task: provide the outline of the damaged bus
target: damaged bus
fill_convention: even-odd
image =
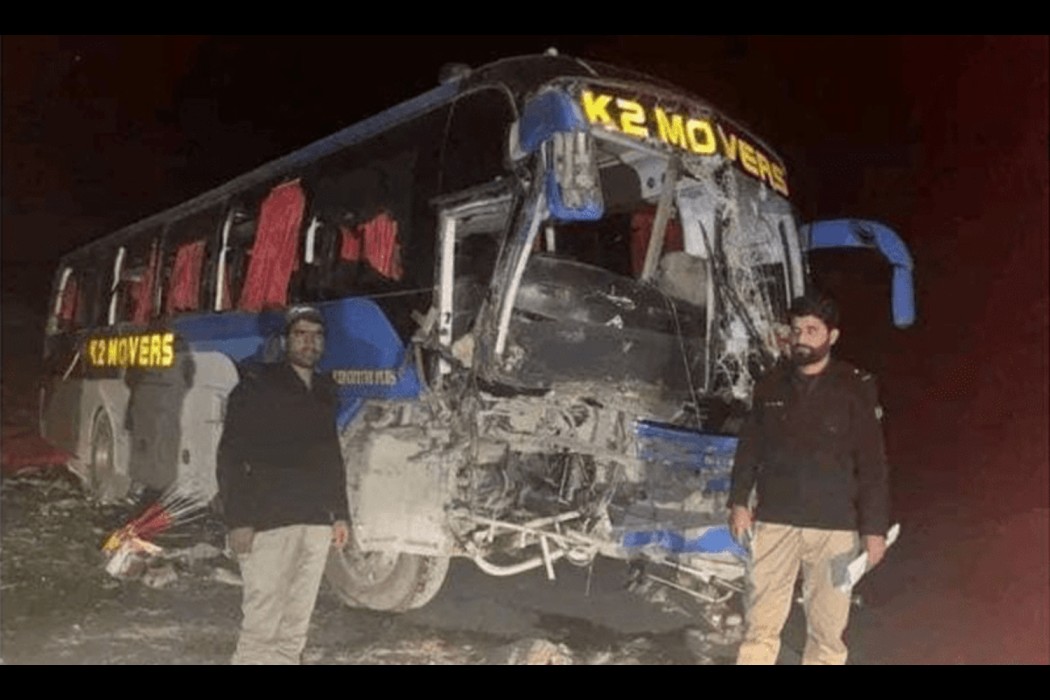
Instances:
[[[495,577],[541,568],[553,578],[558,560],[586,567],[598,556],[645,563],[650,576],[709,604],[724,602],[741,588],[745,554],[727,534],[725,502],[738,425],[756,377],[777,361],[788,344],[785,310],[808,285],[808,255],[817,248],[854,247],[880,251],[892,276],[892,315],[900,328],[913,323],[912,261],[895,232],[876,221],[834,220],[801,225],[795,218],[787,166],[767,144],[708,103],[661,81],[628,70],[552,53],[500,60],[480,68],[451,66],[434,89],[64,256],[56,273],[46,339],[47,376],[41,389],[41,423],[46,437],[77,455],[80,474],[100,498],[120,497],[133,488],[162,489],[177,481],[214,495],[215,457],[227,398],[243,363],[280,361],[281,310],[291,303],[313,303],[326,316],[328,335],[321,366],[338,382],[354,545],[330,558],[326,577],[347,604],[398,612],[425,605],[440,590],[452,557],[465,557]]]

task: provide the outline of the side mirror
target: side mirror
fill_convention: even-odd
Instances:
[[[547,204],[552,217],[559,220],[574,221],[587,221],[601,219],[604,208],[593,138],[588,133],[577,132],[555,132],[547,144]]]
[[[524,106],[520,120],[511,127],[509,149],[511,160],[516,161],[539,151],[544,159],[545,181],[544,185],[548,209],[552,217],[558,220],[574,221],[599,220],[605,211],[593,138],[576,105],[567,94],[557,91],[547,91],[536,96]]]
[[[857,247],[877,249],[893,267],[892,293],[892,306],[894,325],[900,328],[910,327],[916,319],[913,276],[913,262],[907,247],[897,233],[887,226],[878,222],[865,220],[840,219],[813,222],[802,226],[800,231],[803,244],[807,251],[818,249]]]

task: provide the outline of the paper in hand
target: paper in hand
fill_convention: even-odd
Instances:
[[[854,586],[867,571],[868,557],[866,550],[851,561],[842,573],[842,578],[835,585],[840,591],[847,592]],[[888,531],[886,537],[887,548],[895,542],[899,534],[900,528],[899,523],[895,523]]]

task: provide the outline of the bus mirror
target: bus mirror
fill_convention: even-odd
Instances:
[[[552,217],[558,220],[597,220],[603,215],[604,209],[593,137],[589,133],[578,106],[567,94],[554,90],[543,92],[529,100],[523,108],[520,120],[513,125],[510,132],[510,158],[517,161],[542,149],[545,160],[545,191],[548,208]]]
[[[549,142],[546,190],[548,208],[553,219],[571,221],[587,221],[601,219],[604,209],[598,169],[593,140],[589,134],[577,132],[554,132]]]
[[[905,329],[913,324],[916,316],[914,295],[913,262],[907,247],[895,231],[882,223],[864,220],[840,219],[819,221],[802,226],[800,232],[806,250],[856,247],[877,249],[893,267],[891,296],[894,325]]]

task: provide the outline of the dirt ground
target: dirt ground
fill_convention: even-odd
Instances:
[[[236,641],[240,597],[235,564],[222,554],[223,526],[209,517],[177,528],[156,539],[165,551],[151,560],[146,574],[125,581],[108,575],[100,544],[138,510],[133,503],[104,506],[86,499],[77,480],[62,469],[6,478],[0,484],[2,528],[1,610],[3,664],[226,664]],[[592,569],[559,566],[554,582],[538,571],[511,579],[492,579],[467,562],[454,562],[442,593],[426,608],[404,614],[386,614],[348,608],[323,586],[303,662],[311,664],[712,664],[730,662],[734,648],[721,637],[704,635],[709,630],[684,601],[626,591],[626,566],[621,562],[601,561]]]
[[[0,483],[0,659],[6,665],[215,665],[227,663],[236,641],[240,597],[235,564],[222,554],[223,526],[209,517],[172,530],[156,540],[166,549],[142,576],[122,581],[107,574],[100,544],[138,510],[134,503],[104,506],[86,499],[75,477],[60,469],[6,477]],[[561,563],[552,582],[540,570],[501,580],[486,575],[468,562],[454,562],[442,591],[427,607],[404,614],[388,614],[348,608],[323,585],[303,662],[312,665],[572,664],[719,665],[731,663],[736,650],[731,638],[711,631],[696,607],[672,593],[627,591],[627,568],[622,562],[599,560],[591,570]],[[933,511],[914,521],[884,563],[860,583],[848,634],[852,664],[1050,664],[1048,633],[1048,509],[1037,508],[1004,518],[966,521],[951,511]],[[804,639],[804,619],[796,605],[786,626],[780,664],[798,663]]]

